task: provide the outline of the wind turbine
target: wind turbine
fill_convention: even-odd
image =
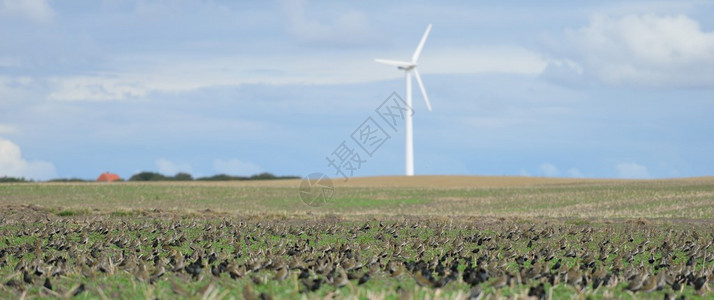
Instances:
[[[412,106],[411,76],[413,72],[429,111],[431,111],[431,106],[417,68],[417,62],[428,35],[433,25],[429,24],[410,62],[380,59],[375,59],[376,62],[394,66],[401,70],[405,70],[406,84],[406,102],[410,110]],[[406,176],[414,176],[413,143],[413,131],[412,114],[408,113],[405,116],[405,133],[406,137],[405,150],[405,172]]]

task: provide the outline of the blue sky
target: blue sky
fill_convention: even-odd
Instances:
[[[393,91],[404,97],[403,72],[374,62],[374,58],[408,60],[428,24],[434,24],[418,65],[434,110],[429,113],[415,85],[414,110],[415,174],[452,174],[608,178],[663,178],[714,175],[714,1],[515,1],[484,3],[471,1],[388,3],[381,1],[84,1],[0,0],[0,176],[19,176],[41,180],[62,177],[94,178],[107,170],[126,178],[140,171],[155,171],[170,175],[180,171],[203,177],[219,173],[247,175],[265,171],[285,175],[304,175],[320,171],[335,176],[325,160]],[[352,175],[361,176],[403,174],[403,127]]]

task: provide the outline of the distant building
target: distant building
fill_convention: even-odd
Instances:
[[[117,174],[106,172],[102,174],[97,178],[98,183],[99,182],[111,182],[115,181],[120,180],[120,178]]]

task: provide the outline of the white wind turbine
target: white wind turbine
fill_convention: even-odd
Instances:
[[[374,60],[377,62],[395,66],[399,69],[405,71],[406,81],[406,103],[411,110],[412,104],[411,79],[412,72],[413,72],[421,91],[429,111],[431,111],[431,106],[417,68],[417,62],[428,35],[432,26],[433,25],[429,24],[417,48],[412,57],[411,62],[397,61],[392,60],[376,59]],[[405,132],[406,138],[405,149],[406,147],[405,162],[406,176],[414,176],[413,143],[413,135],[412,114],[407,113],[405,117]]]

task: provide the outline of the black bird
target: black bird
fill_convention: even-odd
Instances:
[[[212,275],[217,276],[215,277],[220,277],[221,273],[220,267],[215,265],[211,266],[211,271]]]
[[[444,276],[438,280],[433,282],[433,287],[436,288],[441,288],[452,281],[456,280],[457,279],[457,275],[455,273],[451,273],[445,276]]]
[[[544,286],[545,285],[541,282],[538,286],[534,286],[530,287],[528,292],[528,296],[531,296],[536,297],[541,300],[546,298],[546,294]]]
[[[32,284],[33,282],[33,280],[30,274],[25,270],[23,270],[23,281],[28,284]]]
[[[53,289],[53,287],[48,276],[47,278],[46,276],[43,286],[48,289],[51,290]]]
[[[192,263],[185,267],[186,272],[193,276],[195,278],[199,276],[203,269],[203,265],[202,258],[199,257],[196,261]]]
[[[364,275],[359,278],[358,285],[361,285],[365,283],[370,279],[370,275],[369,272],[366,272]]]
[[[84,283],[82,283],[73,291],[72,296],[76,296],[85,291],[86,289]]]
[[[445,268],[442,264],[440,260],[435,269],[436,273],[440,276],[444,276],[445,274]]]
[[[217,259],[217,255],[215,253],[211,253],[208,257],[208,262],[209,264],[213,264]]]
[[[707,281],[707,280],[706,276],[702,276],[702,277],[695,278],[692,283],[693,283],[695,290],[699,291],[700,290],[701,290],[703,286]]]
[[[13,287],[18,287],[22,284],[20,282],[14,279],[9,279],[5,284],[6,286]]]
[[[560,268],[561,266],[561,259],[557,259],[559,260],[557,261],[556,262],[552,267],[551,270],[556,270]]]
[[[468,266],[463,272],[462,277],[462,279],[464,282],[473,286],[478,284],[478,282],[476,278],[476,272],[472,267]]]
[[[480,268],[476,270],[471,267],[467,267],[464,271],[462,277],[463,281],[473,286],[477,285],[488,280],[489,276],[486,270],[482,268]]]
[[[35,275],[37,276],[41,276],[46,272],[40,268],[36,266],[34,272]]]
[[[361,230],[364,231],[368,231],[371,227],[369,223],[365,223],[365,224],[362,228]]]
[[[298,275],[298,279],[305,279],[309,277],[310,275],[308,269],[304,268],[300,268],[301,270],[300,274]]]
[[[312,280],[307,279],[303,279],[302,282],[306,289],[304,292],[312,292],[318,290],[323,282],[323,279],[319,278],[316,278]]]

